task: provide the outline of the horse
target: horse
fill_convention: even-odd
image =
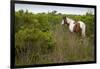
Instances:
[[[68,16],[64,16],[62,19],[62,20],[61,24],[64,25],[62,24],[67,24],[70,31],[71,32],[76,32],[76,33],[80,32],[83,38],[84,37],[86,36],[86,26],[84,22],[80,21],[76,21],[67,17]]]

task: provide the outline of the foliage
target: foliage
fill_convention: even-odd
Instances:
[[[27,9],[25,13],[23,10],[18,10],[20,11],[15,12],[15,54],[15,61],[16,65],[23,65],[38,64],[55,63],[70,62],[81,61],[94,60],[94,55],[93,57],[94,52],[94,48],[93,44],[94,38],[94,23],[95,25],[94,19],[94,15],[65,15],[67,16],[77,21],[77,20],[81,20],[81,21],[85,22],[86,26],[86,33],[87,37],[83,40],[76,34],[76,35],[71,34],[68,30],[68,27],[66,26],[62,26],[61,24],[62,16],[66,16],[59,13],[60,14],[56,14],[57,11],[50,12],[46,13],[39,13],[35,14],[30,12],[29,13]]]

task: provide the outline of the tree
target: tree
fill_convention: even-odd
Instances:
[[[86,15],[93,15],[93,13],[90,8],[86,13]]]

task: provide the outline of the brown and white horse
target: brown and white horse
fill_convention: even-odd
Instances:
[[[65,16],[64,16],[61,23],[63,26],[63,24],[67,24],[69,27],[70,32],[81,32],[81,34],[84,38],[85,37],[86,27],[85,23],[81,21],[76,21],[69,18]]]

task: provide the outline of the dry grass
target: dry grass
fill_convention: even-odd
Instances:
[[[55,27],[55,30],[53,32],[56,43],[55,44],[55,51],[51,54],[50,54],[48,58],[52,59],[51,62],[52,63],[57,63],[72,62],[76,62],[89,61],[93,61],[94,59],[94,46],[91,44],[94,44],[90,42],[93,40],[90,41],[88,37],[84,38],[84,39],[80,36],[77,34],[69,32],[68,28],[66,27],[68,26],[64,26],[58,25]]]

